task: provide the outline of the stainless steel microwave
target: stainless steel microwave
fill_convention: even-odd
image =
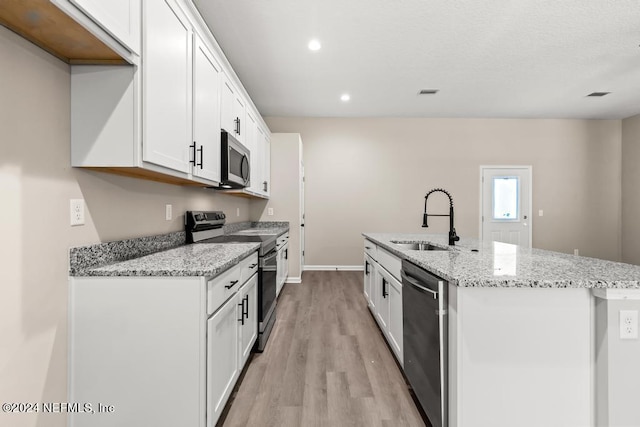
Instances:
[[[221,145],[222,149],[221,156],[221,188],[243,188],[250,186],[250,150],[248,149],[230,134],[224,130],[221,131]]]

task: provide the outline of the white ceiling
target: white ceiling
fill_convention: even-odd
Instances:
[[[531,118],[624,118],[640,113],[640,1],[635,0],[219,0],[194,0],[242,82],[263,116],[382,117],[508,117]],[[311,38],[319,38],[322,50],[313,53],[306,47]],[[595,91],[612,92],[603,98],[585,97]],[[439,89],[436,95],[416,95],[422,89]],[[339,101],[342,93],[349,93],[352,99],[346,103]]]

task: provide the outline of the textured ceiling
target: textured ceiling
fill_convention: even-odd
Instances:
[[[448,0],[193,0],[263,116],[386,117],[507,117],[530,118],[622,118],[640,114],[640,0]],[[318,37],[323,48],[315,53],[307,49],[307,42]],[[422,89],[438,89],[437,95],[416,95]],[[595,91],[612,93],[601,98],[585,97]],[[349,93],[352,99],[345,104],[339,100],[342,93]]]

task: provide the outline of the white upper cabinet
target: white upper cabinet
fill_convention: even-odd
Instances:
[[[177,5],[172,0],[152,0],[144,3],[143,89],[143,160],[181,172],[188,173],[190,164],[189,160],[189,148],[191,144],[192,114],[192,30],[191,25]]]
[[[246,103],[227,75],[223,76],[221,100],[221,122],[222,128],[239,141],[245,144],[246,110]]]
[[[258,177],[259,181],[257,187],[257,192],[262,195],[268,197],[270,194],[270,136],[258,127],[257,131],[258,159],[258,163],[257,167],[259,175]]]
[[[220,101],[221,115],[220,113],[221,121],[221,129],[223,129],[233,136],[235,136],[236,125],[234,111],[234,104],[236,96],[236,92],[235,88],[225,73],[223,73],[221,80],[221,92]]]
[[[235,121],[236,127],[235,132],[235,136],[240,142],[244,143],[245,139],[246,119],[246,103],[240,96],[236,96],[233,109],[233,114],[235,117]]]
[[[141,29],[141,57],[130,53],[134,58],[130,65],[72,65],[71,70],[71,160],[74,167],[103,168],[104,171],[177,184],[209,186],[220,182],[221,164],[220,130],[224,129],[251,150],[251,188],[233,191],[256,197],[268,197],[269,165],[268,129],[192,3],[185,0],[138,0],[106,2],[95,0],[50,0],[64,5],[87,22],[89,13],[97,20],[123,15],[117,22],[130,29],[131,43],[135,46],[135,27],[132,23],[136,15]],[[92,24],[123,51],[125,45],[115,41],[116,33],[125,34],[125,30],[110,29],[111,37],[91,20]],[[127,37],[118,35],[123,44]]]
[[[219,182],[220,178],[221,145],[220,122],[220,104],[219,100],[222,69],[218,62],[200,37],[195,35],[193,90],[194,109],[193,114],[193,141],[191,149],[193,175],[209,180]]]
[[[250,151],[250,182],[249,191],[258,192],[259,188],[259,183],[261,178],[258,166],[259,162],[259,158],[257,134],[257,125],[256,120],[250,111],[246,113],[246,125],[244,130],[245,134],[244,144]]]
[[[133,53],[140,54],[141,46],[141,0],[68,0],[81,10],[89,17],[108,33]]]
[[[270,159],[271,147],[270,134],[267,132],[263,134],[263,146],[262,159],[263,169],[263,195],[269,198],[271,185],[270,178]]]

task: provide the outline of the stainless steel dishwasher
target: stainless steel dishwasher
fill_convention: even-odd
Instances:
[[[448,423],[448,350],[448,318],[447,314],[448,300],[448,285],[446,281],[405,260],[402,264],[402,277],[404,368],[405,375],[417,399],[433,427],[446,427]]]

